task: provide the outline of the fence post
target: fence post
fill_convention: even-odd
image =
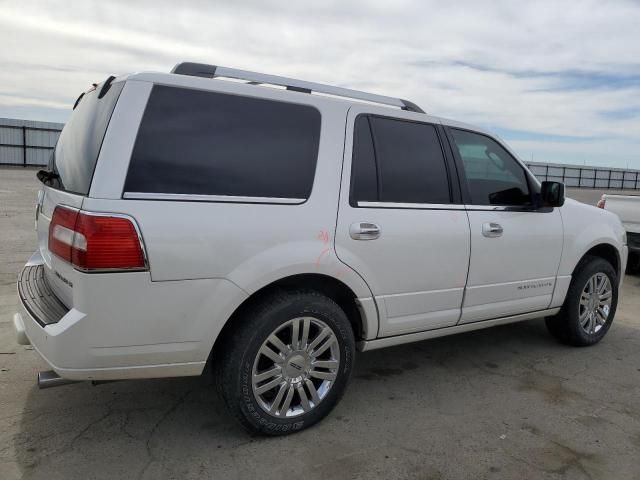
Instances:
[[[579,175],[578,180],[579,180],[578,184],[578,188],[580,188],[582,187],[581,183],[582,179],[582,169],[580,166],[579,171]]]
[[[26,130],[26,126],[22,126],[23,149],[23,167],[27,167],[27,149]]]
[[[607,189],[610,189],[611,187],[610,183],[611,179],[612,170],[610,169],[609,168],[608,179]]]

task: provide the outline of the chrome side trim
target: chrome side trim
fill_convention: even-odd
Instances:
[[[271,197],[257,197],[237,196],[215,195],[184,194],[168,193],[124,192],[123,197],[125,199],[156,200],[191,201],[212,202],[247,203],[284,204],[299,204],[304,203],[307,199],[293,198]]]
[[[501,211],[512,210],[519,207],[512,207],[500,205],[464,205],[467,210],[491,211]]]
[[[533,319],[557,314],[561,308],[554,308],[490,320],[481,321],[415,333],[384,338],[368,341],[360,341],[357,345],[359,351],[366,351],[419,341],[446,336],[454,334],[487,328],[500,325]]]
[[[378,208],[401,209],[418,209],[441,210],[464,210],[466,206],[458,204],[439,204],[417,203],[408,203],[384,202],[358,201],[356,206],[366,208]]]
[[[493,205],[465,205],[466,210],[471,211],[494,211],[517,212],[546,213],[553,211],[554,207],[543,207],[517,206]]]

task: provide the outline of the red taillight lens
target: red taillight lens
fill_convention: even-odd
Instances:
[[[79,269],[91,271],[110,270],[136,270],[145,269],[146,265],[141,240],[132,219],[125,216],[105,214],[98,214],[74,210],[63,207],[56,207],[51,222],[49,232],[49,248],[51,252],[70,262]]]

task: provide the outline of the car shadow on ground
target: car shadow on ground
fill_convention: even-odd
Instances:
[[[600,345],[583,350],[562,346],[549,337],[541,320],[536,320],[359,354],[352,381],[342,401],[328,418],[313,428],[288,437],[268,438],[249,435],[229,417],[209,380],[203,377],[114,382],[95,386],[82,382],[42,391],[34,386],[28,393],[14,443],[18,463],[25,478],[150,478],[155,477],[196,478],[215,474],[221,478],[276,478],[289,471],[312,478],[422,475],[426,478],[484,475],[497,472],[527,477],[572,472],[589,474],[629,468],[639,472],[640,424],[637,384],[640,330],[619,324]],[[604,455],[599,443],[615,442],[615,452]],[[631,376],[632,380],[607,375],[611,368]],[[597,405],[609,405],[598,412]]]

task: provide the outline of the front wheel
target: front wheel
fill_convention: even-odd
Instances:
[[[213,358],[216,368],[216,382],[230,412],[250,431],[271,435],[281,435],[309,427],[327,415],[343,394],[351,373],[355,348],[354,335],[349,321],[342,309],[332,300],[316,292],[299,291],[277,294],[267,298],[237,318],[233,328],[226,337],[218,357],[215,351]]]
[[[551,334],[564,343],[576,346],[588,346],[597,343],[605,336],[611,325],[616,312],[618,296],[618,282],[616,273],[612,265],[604,259],[597,257],[587,256],[580,263],[574,273],[563,307],[557,315],[546,319],[546,325]]]

